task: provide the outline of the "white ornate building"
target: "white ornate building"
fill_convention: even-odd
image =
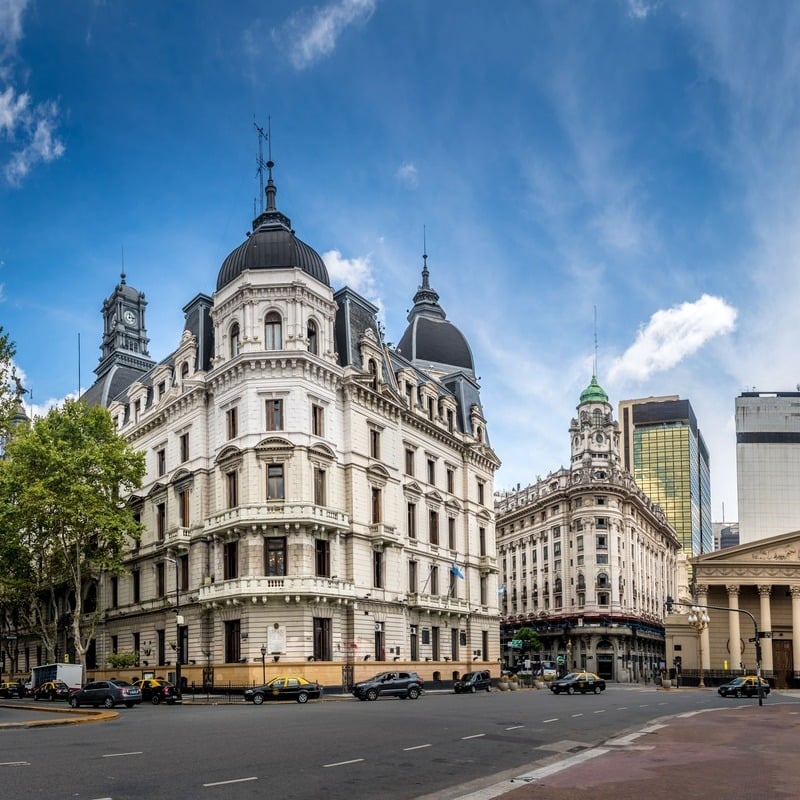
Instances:
[[[222,263],[214,296],[199,294],[184,307],[186,322],[176,350],[158,365],[149,359],[144,296],[122,280],[103,306],[104,334],[98,378],[84,399],[107,405],[125,439],[147,455],[147,473],[142,490],[130,499],[145,532],[127,558],[128,575],[103,579],[99,598],[105,621],[92,655],[99,669],[112,651],[139,651],[141,668],[162,673],[180,657],[184,676],[199,684],[242,679],[240,664],[260,674],[264,647],[267,663],[303,662],[306,674],[321,666],[365,661],[412,662],[425,678],[446,664],[447,676],[475,661],[498,662],[499,624],[492,479],[499,462],[490,446],[470,349],[465,337],[447,319],[429,282],[426,256],[409,323],[396,350],[383,343],[374,306],[347,287],[334,292],[322,257],[294,235],[290,220],[277,209],[270,161],[266,209],[254,220],[252,233]]]
[[[513,652],[506,649],[520,627],[533,627],[543,645],[540,658],[559,661],[565,670],[588,669],[608,679],[627,681],[651,674],[665,657],[663,615],[666,596],[675,594],[676,558],[681,545],[661,509],[640,491],[630,473],[621,468],[619,425],[613,418],[609,399],[594,377],[581,395],[576,417],[570,423],[571,467],[561,468],[526,488],[496,496],[498,558],[500,567],[504,657],[513,660]]]

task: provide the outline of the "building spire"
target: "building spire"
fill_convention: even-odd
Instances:
[[[267,179],[265,191],[266,197],[266,209],[263,205],[263,193],[262,196],[262,210],[253,222],[253,230],[262,225],[276,222],[291,229],[291,222],[289,218],[277,210],[276,199],[277,189],[273,177],[272,170],[275,165],[272,159],[271,148],[271,116],[268,116],[268,123],[266,131],[254,122],[259,138],[259,152],[257,156],[258,171],[260,182],[260,189],[263,189],[264,169],[267,169]],[[263,160],[263,141],[267,141],[268,151],[267,161]]]
[[[443,319],[447,316],[439,304],[439,295],[430,285],[427,261],[426,226],[423,226],[423,257],[422,282],[413,298],[414,305],[408,316],[409,321],[419,314],[424,313],[430,316],[435,316]]]

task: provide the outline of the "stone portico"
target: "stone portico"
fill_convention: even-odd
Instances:
[[[692,589],[684,586],[679,592],[673,612],[666,620],[667,667],[673,669],[678,658],[683,679],[687,682],[703,677],[707,685],[714,685],[737,674],[755,673],[757,664],[756,649],[756,628],[761,635],[761,672],[778,688],[800,687],[800,531],[751,542],[704,555],[691,560],[693,572]],[[692,603],[708,607],[709,624],[698,630],[687,622]]]

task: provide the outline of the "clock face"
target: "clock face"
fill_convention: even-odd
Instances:
[[[136,317],[133,311],[129,310],[126,310],[123,315],[124,321],[130,325],[134,324]]]

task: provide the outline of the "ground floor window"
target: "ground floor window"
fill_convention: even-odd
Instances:
[[[240,659],[240,620],[235,620],[225,621],[224,637],[225,659],[225,663],[237,663]]]
[[[331,620],[328,618],[313,618],[313,656],[315,661],[328,661],[332,660],[331,644],[332,639],[331,630]]]

